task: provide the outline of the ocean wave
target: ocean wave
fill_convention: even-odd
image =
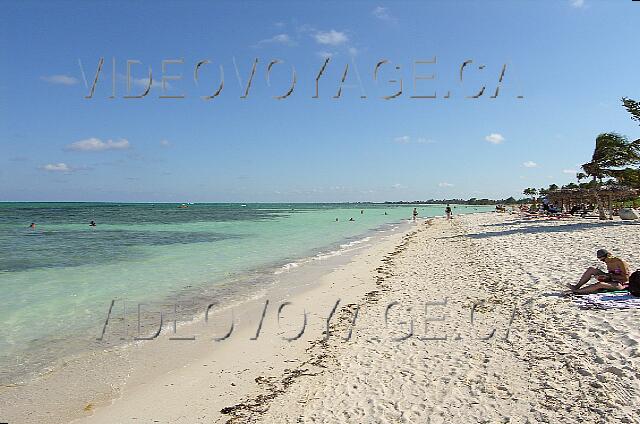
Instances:
[[[296,268],[300,266],[300,264],[296,262],[292,262],[284,265],[278,270],[273,273],[276,275],[281,274],[281,273],[290,271],[291,269]]]
[[[274,275],[278,275],[289,271],[311,261],[325,260],[334,257],[347,253],[362,247],[361,245],[371,240],[371,237],[364,237],[364,238],[345,243],[339,245],[339,249],[321,252],[312,257],[303,259],[297,262],[291,262],[284,265],[274,272]]]
[[[364,243],[370,240],[372,238],[370,237],[365,237],[365,238],[349,242],[350,243],[341,244],[340,247],[343,248],[348,248],[359,244]]]

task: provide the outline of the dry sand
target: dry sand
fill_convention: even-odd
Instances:
[[[380,270],[379,297],[365,303],[355,339],[347,343],[332,342],[327,348],[327,369],[315,378],[302,378],[271,404],[266,414],[239,413],[240,421],[283,422],[333,422],[494,423],[501,422],[598,423],[639,422],[640,310],[581,310],[568,298],[559,296],[566,282],[576,280],[583,269],[594,264],[595,248],[606,247],[628,260],[635,268],[640,264],[639,225],[619,222],[525,221],[501,215],[484,214],[460,217],[452,222],[441,221],[412,235],[406,247],[398,251]],[[391,341],[381,308],[393,301],[413,310],[402,319],[415,318],[415,336],[401,342]],[[430,336],[448,335],[447,340],[425,340],[425,303],[448,298],[444,321],[427,323],[426,333]],[[470,306],[482,302],[475,314],[477,327],[470,327]],[[496,332],[488,341],[476,338],[489,335],[495,327]],[[429,319],[438,315],[427,309]]]
[[[114,394],[116,400],[91,403],[82,397],[72,410],[50,412],[51,406],[14,422],[65,422],[80,416],[78,423],[177,423],[248,422],[281,423],[306,422],[333,423],[520,423],[531,422],[568,423],[639,422],[636,405],[640,404],[640,310],[583,310],[563,295],[565,282],[575,282],[585,267],[596,265],[594,250],[604,247],[628,261],[634,269],[640,264],[639,227],[638,223],[574,221],[523,221],[513,215],[477,214],[419,223],[406,233],[389,236],[358,254],[353,260],[304,290],[272,297],[258,340],[249,340],[256,333],[264,298],[243,310],[236,331],[226,342],[210,342],[211,331],[224,335],[225,319],[219,315],[219,326],[186,328],[195,334],[209,336],[206,343],[178,344],[162,340],[138,347],[128,354],[129,371]],[[301,329],[303,309],[308,313],[305,333],[293,342],[282,338],[294,336]],[[336,300],[341,299],[331,320],[329,336],[322,332]],[[283,301],[293,302],[282,310],[279,327],[277,307]],[[9,409],[19,411],[15,402]]]

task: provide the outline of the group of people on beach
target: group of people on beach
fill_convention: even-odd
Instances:
[[[445,211],[446,219],[450,220],[453,216],[452,214],[452,210],[450,206],[450,204],[447,204]],[[412,215],[414,223],[417,219],[418,213],[417,208],[413,208],[413,210]]]
[[[630,273],[630,269],[626,262],[615,256],[605,249],[599,249],[596,253],[597,259],[606,264],[607,272],[595,267],[589,267],[582,275],[577,284],[569,284],[567,285],[571,292],[579,295],[610,291],[627,290],[634,296],[640,296],[640,270]],[[590,285],[584,286],[594,277],[597,281]]]
[[[453,215],[452,214],[452,210],[449,203],[446,207],[445,210],[445,214],[447,219],[452,219]],[[418,215],[417,207],[416,209],[414,206],[412,213],[412,218],[414,222],[416,222]],[[352,217],[348,220],[351,221],[355,221],[353,217]],[[364,215],[364,210],[361,210],[360,213]],[[335,218],[335,221],[338,222],[340,218]],[[384,215],[387,215],[387,212],[384,212]]]

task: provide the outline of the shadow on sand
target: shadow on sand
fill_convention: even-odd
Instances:
[[[492,237],[508,236],[514,234],[554,233],[583,231],[581,230],[591,229],[597,226],[615,226],[638,225],[640,222],[626,221],[604,221],[582,222],[573,222],[560,225],[530,225],[513,228],[509,228],[523,223],[531,224],[532,221],[523,220],[500,224],[500,226],[508,228],[500,231],[491,231],[479,233],[471,233],[464,235],[459,235],[439,238],[442,239],[450,239],[463,237],[467,237],[475,239],[480,239]],[[497,224],[488,224],[487,227],[492,226],[497,226]],[[544,222],[559,222],[557,221],[541,221]]]

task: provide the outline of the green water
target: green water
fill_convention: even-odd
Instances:
[[[339,250],[341,245],[382,227],[396,225],[410,218],[413,206],[360,204],[194,204],[183,210],[175,204],[30,203],[0,203],[0,363],[2,380],[12,380],[21,374],[44,366],[52,359],[89,345],[99,333],[112,298],[124,298],[134,301],[155,301],[170,298],[187,290],[205,290],[214,296],[216,287],[251,284],[250,277],[261,271],[272,275],[284,265],[312,255]],[[421,206],[417,208],[421,217],[443,215],[443,206]],[[478,212],[488,208],[457,206],[455,213]],[[28,228],[31,221],[37,225],[35,229]],[[94,227],[87,225],[92,220],[98,224]]]

